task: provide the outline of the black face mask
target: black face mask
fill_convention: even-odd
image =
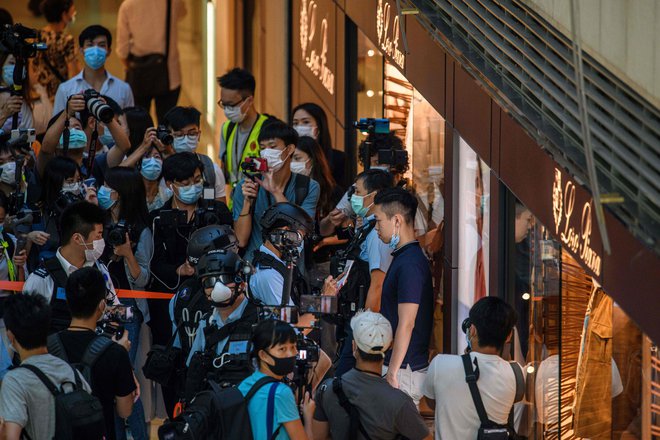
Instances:
[[[279,376],[285,376],[289,374],[294,370],[296,362],[296,356],[281,358],[275,357],[267,352],[266,352],[273,360],[275,364],[268,364],[271,371],[275,374]]]

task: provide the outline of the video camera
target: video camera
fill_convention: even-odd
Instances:
[[[125,331],[125,328],[123,324],[116,324],[109,321],[103,321],[97,323],[96,333],[97,335],[106,337],[110,339],[114,338],[119,341],[123,336]]]
[[[83,94],[88,112],[96,119],[106,124],[112,121],[115,115],[115,113],[113,109],[101,99],[101,95],[94,89],[91,88],[84,91]]]
[[[112,304],[114,305],[109,305],[102,319],[97,323],[96,334],[110,338],[114,337],[118,340],[122,338],[125,330],[125,324],[132,322],[134,318],[134,312],[133,307],[122,304]]]
[[[47,49],[46,43],[38,43],[30,40],[36,40],[39,36],[39,30],[28,28],[18,23],[13,25],[6,24],[0,31],[0,51],[12,54],[18,59],[26,59],[35,57],[38,51],[43,51]]]
[[[360,118],[359,120],[354,122],[354,127],[361,132],[366,135],[377,134],[386,134],[390,133],[390,120],[386,118]]]

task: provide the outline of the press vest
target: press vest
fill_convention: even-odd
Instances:
[[[260,149],[258,139],[261,128],[263,124],[269,117],[260,113],[249,134],[247,141],[243,150],[240,162],[238,164],[238,169],[234,169],[234,154],[238,152],[237,148],[235,149],[236,130],[237,124],[228,121],[223,124],[222,131],[222,137],[225,142],[226,147],[225,156],[223,159],[227,176],[227,180],[233,187],[237,184],[241,170],[240,165],[244,162],[247,157],[259,157],[260,153]]]

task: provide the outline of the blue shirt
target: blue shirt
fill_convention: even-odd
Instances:
[[[134,106],[134,99],[132,91],[130,87],[127,83],[112,75],[106,69],[106,78],[99,92],[101,95],[110,97],[118,104],[121,109]],[[60,84],[56,93],[53,110],[53,116],[64,110],[69,97],[75,94],[79,94],[88,89],[93,88],[83,77],[84,69],[81,72],[72,78]]]
[[[410,367],[414,371],[428,367],[428,353],[433,321],[433,315],[434,297],[432,285],[432,277],[428,260],[424,254],[418,242],[414,241],[403,246],[392,253],[393,259],[383,283],[380,313],[388,319],[391,324],[395,340],[398,323],[398,305],[404,303],[414,303],[419,305],[411,338],[407,353],[400,368]],[[387,353],[385,364],[389,365],[392,350]]]
[[[219,313],[217,308],[214,307],[212,315],[208,320],[211,324],[215,324],[219,329],[228,324],[239,320],[242,316],[248,304],[248,300],[244,298],[240,305],[228,316],[226,321],[223,321]],[[204,330],[207,326],[207,320],[201,320],[192,345],[186,364],[189,366],[191,360],[194,353],[204,350],[206,345]],[[216,347],[216,354],[221,354],[229,338],[229,336],[219,342]]]
[[[269,440],[278,427],[282,424],[300,419],[294,395],[291,389],[285,383],[271,383],[263,386],[254,394],[248,405],[248,409],[253,437],[254,440]],[[270,388],[274,386],[276,387],[274,403],[274,414],[273,429],[271,433],[267,432],[267,401]],[[242,382],[238,388],[245,397],[250,389],[255,383],[266,375],[258,370]],[[275,439],[281,440],[290,439],[283,425]]]
[[[367,236],[365,240],[361,243],[360,248],[361,249],[359,258],[364,261],[369,263],[369,268],[370,272],[378,269],[385,273],[387,272],[392,260],[391,250],[378,236],[377,232],[374,227]],[[365,218],[365,221],[372,220],[375,216],[373,215]]]
[[[263,243],[262,230],[259,221],[263,216],[266,210],[275,203],[274,197],[269,193],[260,187],[254,206],[252,218],[252,229],[245,256],[246,260],[251,261],[253,256],[253,252],[258,249]],[[319,184],[314,180],[310,178],[307,196],[300,206],[314,219],[320,192]],[[242,185],[245,179],[242,179],[234,190],[232,197],[234,222],[238,221],[244,202],[244,198],[242,190]],[[290,202],[295,203],[295,181],[299,175],[293,172],[290,179],[285,188],[284,195]]]
[[[253,296],[261,301],[266,305],[280,305],[282,301],[282,297],[284,282],[282,275],[276,270],[271,268],[264,269],[257,265],[255,273],[250,278],[249,283],[250,291]],[[269,249],[263,244],[258,250],[273,257],[284,264],[284,262],[279,258]],[[289,305],[294,306],[293,300],[290,297]]]

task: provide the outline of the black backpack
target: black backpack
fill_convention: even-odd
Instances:
[[[102,336],[96,336],[88,345],[79,363],[71,364],[77,370],[81,373],[89,385],[93,388],[92,377],[91,373],[95,364],[101,356],[114,342],[109,338]],[[59,333],[56,333],[49,336],[47,342],[47,347],[49,354],[57,357],[68,363],[69,361]]]
[[[19,368],[26,368],[35,374],[55,397],[55,412],[56,418],[54,440],[68,440],[87,439],[91,440],[104,439],[106,434],[103,408],[99,399],[84,390],[78,372],[72,367],[76,383],[68,382],[62,383],[59,388],[35,365],[23,364]],[[71,391],[65,391],[65,385],[71,385]]]
[[[245,396],[237,387],[220,388],[215,382],[209,382],[210,389],[197,394],[184,411],[174,419],[163,424],[158,431],[159,439],[164,440],[212,439],[235,440],[252,439],[253,437],[248,409],[248,403],[258,390],[269,383],[276,384],[269,390],[267,414],[271,432],[274,412],[274,401],[276,386],[280,382],[271,377],[263,377],[256,382]],[[281,428],[281,424],[271,437],[271,439],[276,438]]]

